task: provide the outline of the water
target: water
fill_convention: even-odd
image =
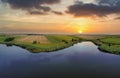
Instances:
[[[118,55],[110,54],[102,52],[98,50],[96,45],[95,45],[91,42],[84,42],[76,44],[73,46],[59,51],[47,53],[43,52],[44,53],[31,53],[28,51],[19,47],[15,46],[8,47],[5,45],[0,45],[0,78],[120,78],[120,56]]]

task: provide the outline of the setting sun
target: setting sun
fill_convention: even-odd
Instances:
[[[84,32],[81,30],[79,30],[78,33],[80,33],[80,34]]]

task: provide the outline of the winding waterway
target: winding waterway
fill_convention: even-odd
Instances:
[[[120,56],[99,51],[97,48],[97,46],[91,42],[84,42],[76,44],[75,45],[65,49],[53,52],[48,52],[50,53],[45,52],[37,53],[32,53],[26,50],[16,46],[12,46],[8,47],[5,45],[0,44],[0,78],[94,78],[120,78]]]

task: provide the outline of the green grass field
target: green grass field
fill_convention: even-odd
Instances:
[[[100,40],[101,44],[102,43],[99,48],[104,51],[111,53],[118,54],[120,54],[120,37],[109,37],[101,39]]]
[[[16,40],[20,38],[23,36],[0,36],[0,42],[1,44],[14,45],[19,46],[28,50],[32,52],[46,52],[55,51],[61,49],[63,49],[67,47],[71,46],[75,43],[78,42],[79,38],[78,37],[63,35],[64,36],[60,35],[45,35],[45,36],[49,41],[51,43],[45,44],[37,44],[39,43],[34,44],[29,42],[20,42]],[[11,41],[6,42],[5,40],[8,38],[11,38],[9,37],[14,37],[15,39]]]
[[[120,45],[120,37],[109,37],[107,38],[102,39],[99,41],[106,43],[114,44],[117,45],[117,44]]]

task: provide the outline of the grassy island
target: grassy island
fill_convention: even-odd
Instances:
[[[5,44],[9,46],[10,45],[15,45],[23,48],[35,53],[40,52],[49,52],[58,50],[63,49],[67,47],[71,46],[76,43],[80,41],[80,38],[78,37],[66,35],[29,35],[15,36],[11,35],[13,36],[10,36],[6,35],[8,36],[2,35],[4,36],[0,36],[0,42],[1,44]]]

